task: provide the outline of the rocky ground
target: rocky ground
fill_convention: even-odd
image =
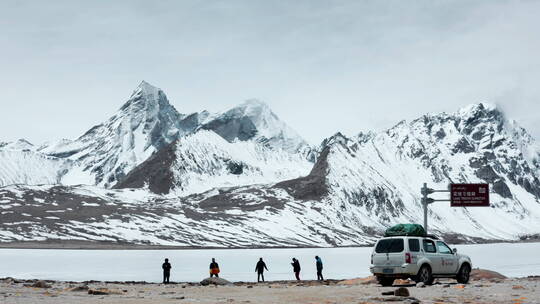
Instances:
[[[372,277],[340,281],[330,280],[324,282],[308,281],[297,282],[291,281],[278,281],[263,283],[252,283],[238,282],[229,284],[225,281],[219,282],[226,285],[213,285],[203,286],[199,283],[190,283],[154,284],[143,282],[68,282],[8,279],[0,279],[0,303],[22,303],[26,304],[41,303],[176,303],[323,303],[439,303],[512,303],[517,304],[540,303],[540,277],[509,279],[503,277],[496,273],[484,271],[476,271],[470,283],[465,285],[459,284],[452,280],[437,280],[434,285],[425,287],[406,281],[396,280],[393,287],[380,287]]]

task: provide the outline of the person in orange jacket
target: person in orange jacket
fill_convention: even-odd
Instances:
[[[211,262],[209,267],[210,269],[210,277],[217,276],[215,277],[219,277],[219,273],[220,271],[218,263],[215,262],[215,258],[212,258],[212,262]]]

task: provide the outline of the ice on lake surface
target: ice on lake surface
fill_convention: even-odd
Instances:
[[[314,256],[318,255],[323,259],[325,279],[341,279],[368,276],[372,248],[363,248],[317,248],[295,249],[211,249],[203,250],[67,250],[39,249],[0,249],[0,277],[12,277],[24,279],[45,279],[75,281],[97,280],[108,281],[137,281],[160,282],[162,273],[160,268],[164,258],[169,258],[172,265],[171,281],[190,281],[197,282],[208,276],[208,269],[211,258],[215,257],[221,268],[221,276],[232,281],[256,281],[255,265],[259,257],[263,257],[269,269],[265,274],[266,280],[293,280],[292,268],[290,264],[292,256],[298,258],[302,266],[301,279],[316,279],[315,261]],[[540,243],[517,243],[508,244],[457,245],[458,251],[471,257],[473,266],[496,271],[511,277],[521,277],[531,275],[540,275]]]

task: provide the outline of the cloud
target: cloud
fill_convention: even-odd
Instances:
[[[143,79],[163,88],[177,109],[185,113],[206,109],[218,111],[253,97],[265,100],[277,114],[314,144],[339,130],[349,134],[387,128],[402,119],[411,119],[427,112],[453,111],[467,104],[483,101],[497,102],[538,138],[540,129],[536,123],[540,93],[536,81],[540,75],[540,20],[536,17],[540,3],[533,1],[194,1],[160,1],[155,3],[130,1],[100,2],[67,1],[63,2],[5,2],[0,3],[0,42],[2,46],[0,84],[3,118],[0,122],[0,140],[12,140],[21,136],[37,142],[65,137],[77,137],[92,125],[107,119],[128,97],[132,89]]]

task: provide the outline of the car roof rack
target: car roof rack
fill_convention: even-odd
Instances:
[[[439,237],[435,236],[437,235],[430,234],[426,234],[426,237],[434,239],[439,240]]]

